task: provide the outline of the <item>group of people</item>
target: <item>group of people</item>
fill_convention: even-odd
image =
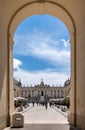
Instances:
[[[46,110],[48,107],[48,102],[44,101],[46,102],[36,102],[37,106],[40,105],[45,106]],[[53,104],[52,102],[49,102],[49,105],[50,107],[54,105]],[[32,102],[34,108],[34,106],[35,102]]]

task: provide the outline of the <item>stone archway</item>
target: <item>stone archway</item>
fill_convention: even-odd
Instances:
[[[83,18],[84,19],[85,18],[84,11],[84,0],[78,0],[80,1],[75,0],[75,2],[70,0],[71,1],[66,0],[64,1],[48,0],[30,0],[22,2],[9,0],[9,5],[6,0],[5,1],[1,1],[0,9],[1,15],[0,14],[1,22],[0,20],[1,25],[0,34],[2,36],[0,40],[0,50],[1,56],[0,54],[0,59],[4,58],[4,61],[2,61],[1,66],[1,71],[2,69],[0,76],[1,81],[0,84],[1,88],[0,95],[0,103],[3,104],[3,100],[2,98],[4,94],[4,109],[2,104],[1,106],[0,111],[0,118],[3,117],[2,122],[0,120],[0,124],[1,128],[3,128],[8,125],[10,121],[8,119],[10,119],[9,117],[10,115],[13,111],[13,88],[12,77],[13,79],[12,70],[12,63],[13,55],[12,57],[13,49],[13,39],[14,33],[16,29],[20,22],[26,18],[35,14],[41,14],[39,15],[45,14],[49,14],[54,16],[57,17],[63,21],[68,28],[70,32],[71,40],[71,106],[70,110],[69,121],[73,124],[84,130],[85,126],[85,101],[81,99],[85,98],[84,93],[85,89],[84,86],[85,82],[84,78],[85,76],[84,63],[85,63],[83,59],[85,56],[85,50],[84,52],[85,44],[84,45],[85,36],[84,38],[85,31],[83,28],[84,20],[80,20]],[[79,12],[79,17],[77,17],[77,16]],[[4,52],[6,52],[6,55],[4,55]],[[8,123],[7,124],[7,120],[8,120]],[[83,33],[80,32],[84,31],[83,32]],[[83,44],[78,44],[81,43]]]
[[[71,77],[72,77],[71,82],[73,87],[71,89],[72,93],[71,98],[71,114],[69,116],[69,120],[70,120],[72,124],[76,125],[76,118],[74,113],[76,113],[76,102],[75,98],[76,92],[76,29],[74,21],[72,17],[68,11],[61,5],[55,2],[49,1],[34,1],[36,2],[31,2],[24,5],[17,10],[13,15],[10,21],[8,28],[8,34],[10,34],[10,39],[8,35],[8,42],[10,46],[11,42],[9,42],[13,40],[13,38],[15,30],[20,23],[22,21],[26,18],[33,15],[38,14],[42,15],[43,14],[49,14],[59,18],[65,23],[69,30],[70,32],[72,45],[71,43],[71,54],[73,55],[71,60],[72,64],[71,73],[72,74]],[[9,79],[10,79],[9,84],[10,82],[9,86],[9,87],[12,86],[11,83],[10,83],[12,75],[8,74],[11,76]],[[11,73],[12,70],[11,65],[9,69]],[[12,59],[10,58],[9,64],[10,63]],[[11,107],[10,110],[11,112]],[[11,89],[10,87],[9,89]],[[10,53],[10,50],[9,51]]]

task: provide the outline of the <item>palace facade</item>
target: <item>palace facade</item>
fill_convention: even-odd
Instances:
[[[35,87],[31,86],[25,86],[25,87],[21,85],[21,82],[14,79],[14,97],[20,97],[18,96],[22,97],[27,98],[29,102],[34,102],[32,101],[36,102],[39,101],[37,102],[45,101],[49,101],[49,99],[53,99],[64,98],[70,94],[70,80],[66,80],[64,84],[64,86],[51,86],[46,84],[45,85],[43,81],[40,82],[40,84],[33,86]]]

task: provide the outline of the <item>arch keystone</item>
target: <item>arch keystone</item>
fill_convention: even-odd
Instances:
[[[42,14],[40,15],[44,14],[45,10],[45,3],[44,5],[45,0],[38,0],[38,4],[39,14]]]
[[[44,3],[46,1],[44,0],[38,0],[38,3]]]

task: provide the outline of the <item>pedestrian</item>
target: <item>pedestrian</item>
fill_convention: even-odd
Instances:
[[[32,102],[33,104],[33,108],[34,106],[34,102]]]
[[[46,101],[45,103],[45,107],[47,110],[48,105]]]
[[[52,102],[49,103],[50,107],[52,106]]]
[[[38,103],[37,101],[37,105],[38,107]]]

